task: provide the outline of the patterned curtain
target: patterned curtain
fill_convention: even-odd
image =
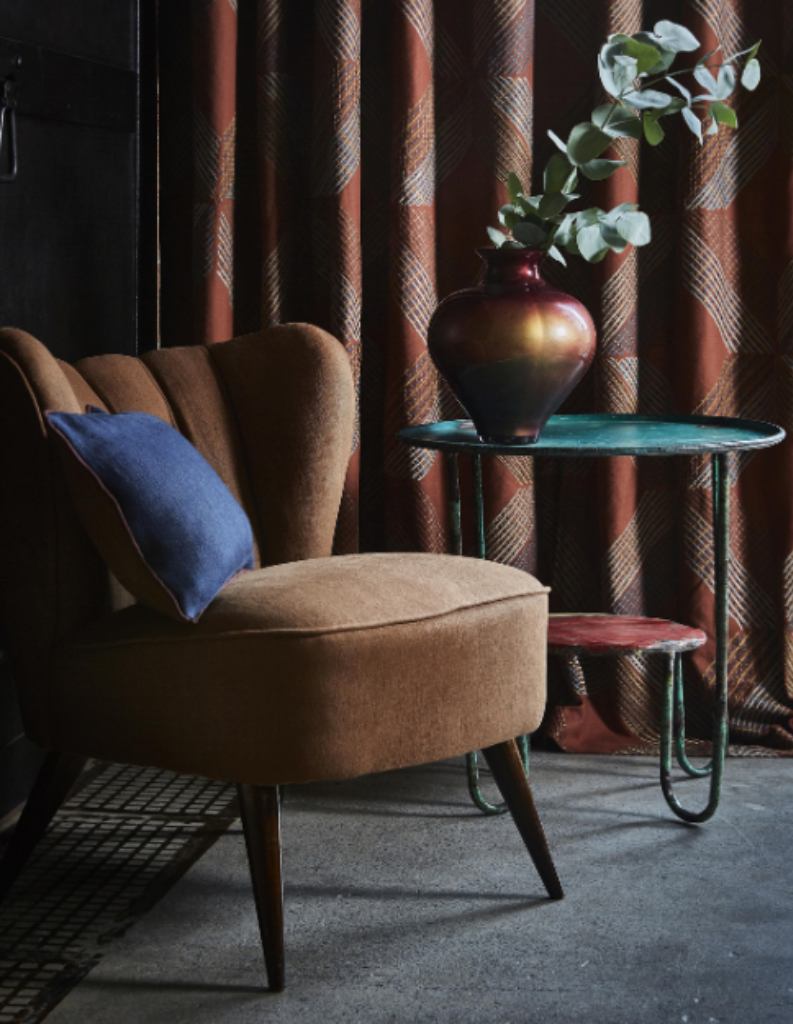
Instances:
[[[443,458],[403,448],[394,437],[401,426],[461,414],[426,354],[426,325],[439,298],[476,280],[485,228],[506,198],[505,178],[512,169],[526,182],[538,177],[551,151],[545,129],[564,134],[604,99],[595,71],[597,50],[609,31],[633,32],[664,17],[687,24],[707,46],[733,52],[763,38],[761,88],[737,96],[738,134],[721,133],[701,146],[672,131],[656,150],[622,139],[613,148],[630,166],[583,196],[604,206],[637,199],[653,218],[653,243],[591,266],[579,260],[546,275],[587,304],[600,330],[597,361],[563,411],[721,414],[758,418],[793,427],[793,82],[793,4],[786,0],[264,0],[160,0],[161,189],[161,331],[163,344],[212,343],[277,322],[304,320],[324,326],[345,344],[359,384],[359,421],[336,542],[337,551],[390,549],[442,551],[447,544]],[[554,610],[604,611],[669,617],[713,631],[713,569],[710,541],[711,479],[704,459],[525,460],[508,457],[486,460],[488,556],[533,572],[552,586]],[[793,523],[790,444],[732,460],[731,740],[738,746],[793,752]],[[574,693],[556,679],[546,733],[567,750],[631,750],[657,741],[660,680],[651,661],[626,658],[588,663]],[[686,664],[690,733],[707,738],[714,651],[712,640]]]

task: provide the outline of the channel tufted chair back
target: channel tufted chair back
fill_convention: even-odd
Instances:
[[[474,559],[434,554],[383,553],[330,557],[355,420],[353,379],[344,348],[331,335],[308,325],[284,325],[207,348],[170,349],[135,358],[104,354],[70,366],[55,360],[41,343],[19,330],[0,329],[0,604],[28,736],[49,752],[0,865],[0,902],[8,893],[90,757],[232,781],[237,788],[270,989],[281,990],[285,984],[279,795],[281,785],[342,779],[436,761],[481,748],[551,898],[563,896],[514,739],[537,728],[545,707],[547,588],[519,570]],[[83,413],[90,404],[114,413],[137,410],[159,417],[179,430],[213,466],[249,517],[255,538],[255,567],[230,579],[194,623],[179,621],[136,601],[113,580],[78,519],[43,414],[48,411]]]
[[[132,410],[153,414],[178,429],[210,463],[248,514],[253,529],[256,567],[330,555],[343,482],[352,443],[355,400],[346,352],[334,337],[311,325],[283,325],[220,345],[150,351],[139,359],[120,355],[91,356],[72,366],[55,359],[39,341],[20,330],[0,329],[0,431],[0,477],[14,483],[14,502],[0,504],[0,534],[15,541],[0,545],[0,599],[6,631],[13,638],[16,669],[26,677],[21,692],[26,728],[33,741],[49,747],[44,674],[52,645],[109,610],[120,609],[134,600],[112,579],[75,514],[57,456],[46,438],[43,411],[84,412],[88,404],[114,413]]]

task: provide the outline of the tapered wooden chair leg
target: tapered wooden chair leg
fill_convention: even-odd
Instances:
[[[551,899],[562,899],[564,895],[534,802],[517,745],[513,740],[484,749],[482,752],[543,882]]]
[[[0,866],[0,904],[17,878],[83,769],[87,759],[82,756],[53,751],[48,754],[43,763],[24,809],[13,833]]]
[[[238,784],[239,801],[262,943],[270,991],[282,991],[285,986],[284,927],[283,922],[283,890],[280,833],[280,795],[278,787]]]

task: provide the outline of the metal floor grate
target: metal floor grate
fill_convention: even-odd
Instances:
[[[0,1024],[37,1024],[101,957],[102,946],[124,931],[163,895],[197,858],[203,854],[238,816],[234,786],[166,772],[100,763],[87,770],[0,910]]]

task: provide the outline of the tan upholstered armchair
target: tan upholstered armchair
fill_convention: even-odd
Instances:
[[[140,359],[111,355],[89,358],[72,367],[55,360],[38,341],[18,330],[0,330],[0,538],[0,597],[28,736],[50,752],[0,868],[0,899],[7,893],[89,756],[237,782],[270,988],[284,985],[279,785],[352,777],[483,750],[550,896],[562,895],[513,738],[536,729],[545,706],[546,589],[523,572],[477,560],[426,554],[379,554],[329,558],[355,418],[353,386],[345,351],[334,338],[311,326],[286,325],[215,346],[153,351]],[[50,409],[82,414],[89,405],[116,412],[143,410],[177,427],[213,466],[251,519],[257,568],[232,580],[211,603],[197,624],[177,622],[138,603],[112,578],[78,519],[42,413]]]

